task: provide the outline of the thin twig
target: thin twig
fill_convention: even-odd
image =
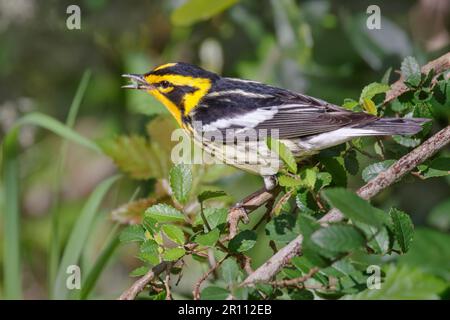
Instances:
[[[140,278],[118,298],[118,300],[134,300],[139,293],[144,290],[144,289],[151,281],[157,277],[164,271],[173,266],[173,262],[166,262],[164,261],[154,267],[142,277]]]
[[[166,300],[172,300],[171,290],[170,285],[170,268],[167,268],[166,271],[166,275],[164,283],[166,291]]]
[[[269,284],[274,286],[277,287],[289,287],[293,286],[297,287],[300,284],[302,284],[314,276],[319,270],[319,268],[315,267],[311,268],[307,274],[303,276],[291,279],[274,281],[269,282]]]
[[[212,273],[230,256],[228,255],[227,254],[224,258],[219,261],[204,274],[197,282],[194,287],[193,294],[194,300],[199,300],[200,298],[200,288],[202,284],[209,276]]]

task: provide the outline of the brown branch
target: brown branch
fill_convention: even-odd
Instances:
[[[154,267],[142,277],[137,280],[133,285],[124,292],[122,294],[117,300],[134,300],[139,293],[144,290],[147,285],[153,280],[166,270],[170,270],[173,265],[173,262],[162,262]]]
[[[301,284],[303,285],[306,281],[313,277],[319,270],[319,268],[315,267],[311,268],[307,274],[303,276],[296,278],[284,280],[272,281],[268,284],[278,287],[285,287],[298,286]]]
[[[209,276],[212,273],[230,256],[228,255],[227,254],[224,258],[219,261],[206,272],[197,282],[194,287],[193,294],[194,301],[195,300],[199,300],[200,298],[200,289],[201,285]]]
[[[448,53],[442,56],[437,59],[430,62],[421,68],[422,73],[427,74],[433,69],[436,75],[438,75],[450,69],[450,51]],[[386,97],[384,103],[388,103],[409,90],[409,88],[405,85],[403,77],[400,77],[396,82],[392,84],[390,90],[386,93]]]
[[[247,215],[272,199],[280,192],[280,188],[276,188],[270,191],[266,191],[264,187],[252,194],[246,198],[240,203],[231,209],[228,215],[229,233],[228,239],[232,239],[237,233],[239,221],[243,218],[244,222],[248,222],[248,217]]]
[[[356,192],[362,198],[368,200],[375,196],[381,191],[394,183],[417,166],[432,156],[450,142],[450,125],[437,133],[411,152],[401,158],[393,165],[385,171],[379,174]],[[247,277],[241,285],[247,286],[259,282],[267,282],[280,271],[283,266],[289,262],[292,257],[301,254],[303,237],[300,235],[279,251],[255,271],[254,273]],[[336,209],[332,209],[318,221],[324,224],[331,222],[341,221],[344,217],[340,211]]]

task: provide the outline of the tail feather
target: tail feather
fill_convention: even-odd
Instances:
[[[430,121],[432,119],[424,118],[379,118],[372,122],[366,124],[362,126],[356,127],[362,129],[373,130],[375,135],[412,135],[418,133],[422,128],[423,124]]]

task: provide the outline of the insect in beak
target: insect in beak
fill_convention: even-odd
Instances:
[[[131,89],[146,90],[150,90],[155,89],[155,87],[146,81],[144,76],[143,75],[135,74],[123,74],[122,77],[129,79],[131,83],[123,86],[120,88]]]

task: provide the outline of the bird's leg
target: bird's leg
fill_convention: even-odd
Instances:
[[[266,187],[260,189],[235,204],[230,210],[228,215],[229,233],[229,239],[231,239],[237,234],[238,224],[241,219],[245,223],[249,222],[248,214],[258,208],[271,199],[275,198],[278,193],[280,192],[280,188],[276,188],[276,184],[271,190],[267,190]]]

